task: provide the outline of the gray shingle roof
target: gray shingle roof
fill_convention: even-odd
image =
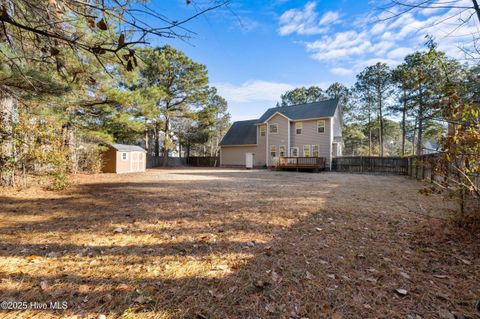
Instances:
[[[297,120],[313,118],[333,117],[337,108],[339,100],[337,99],[331,99],[327,100],[318,102],[282,107],[277,107],[268,109],[260,118],[258,121],[260,123],[264,122],[274,114],[278,112],[286,116],[292,120]]]
[[[319,102],[295,105],[291,106],[270,108],[257,120],[251,120],[234,122],[220,143],[221,146],[232,145],[239,145],[256,144],[256,135],[257,133],[256,124],[263,123],[274,114],[278,112],[286,116],[292,120],[297,120],[313,118],[333,117],[338,105],[338,99],[332,99]]]
[[[237,145],[256,144],[256,126],[257,120],[248,120],[242,121],[234,122],[220,143],[220,145]]]
[[[135,145],[117,144],[112,144],[110,145],[118,151],[127,152],[135,151],[146,152],[142,147]]]

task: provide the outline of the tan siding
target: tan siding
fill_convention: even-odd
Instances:
[[[240,166],[245,167],[245,161],[246,153],[254,153],[254,166],[263,166],[265,161],[264,154],[262,159],[261,151],[257,146],[222,146],[221,151],[221,160],[222,166]]]
[[[130,172],[130,163],[132,158],[130,152],[126,152],[128,155],[128,159],[123,161],[121,157],[124,152],[118,151],[117,154],[117,162],[116,173],[125,173]]]
[[[270,145],[276,145],[277,157],[279,152],[279,145],[285,145],[285,147],[288,147],[288,126],[289,120],[282,115],[276,114],[268,121],[268,125],[276,123],[278,124],[278,134],[271,134],[267,129],[268,139],[268,149],[265,151],[268,151],[268,165],[271,166],[275,165],[275,161],[270,155]]]
[[[257,147],[254,158],[254,165],[260,167],[265,165],[266,163],[266,135],[262,137],[260,134],[260,127],[266,127],[266,125],[258,125],[257,130]],[[265,134],[268,134],[267,130]]]
[[[297,135],[295,131],[295,122],[291,122],[291,128],[290,132],[291,136],[291,147],[299,147],[299,156],[302,157],[304,156],[303,151],[303,145],[319,145],[319,157],[323,157],[327,159],[327,166],[331,157],[330,150],[330,129],[331,121],[328,117],[325,120],[325,133],[318,133],[317,128],[317,120],[310,120],[302,121],[303,124],[302,133],[303,134]]]

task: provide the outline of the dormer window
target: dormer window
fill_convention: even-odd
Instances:
[[[272,124],[269,125],[269,130],[270,134],[278,134],[278,124],[276,123]]]
[[[303,126],[302,122],[296,122],[295,125],[295,130],[297,135],[301,135],[302,133]]]

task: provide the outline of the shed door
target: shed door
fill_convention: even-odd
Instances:
[[[139,162],[140,160],[140,153],[138,152],[131,152],[131,163],[132,167],[131,167],[132,172],[139,172],[140,170]]]
[[[138,171],[143,172],[145,167],[145,154],[140,152],[139,155],[139,164]]]
[[[253,168],[253,153],[246,153],[245,164],[246,162],[246,168],[250,168],[249,169]]]

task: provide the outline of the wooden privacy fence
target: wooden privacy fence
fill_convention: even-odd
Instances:
[[[434,181],[435,177],[435,170],[436,164],[439,159],[439,154],[437,153],[435,154],[427,154],[419,156],[412,156],[408,157],[408,175],[417,179],[418,180],[427,180]]]
[[[219,157],[189,157],[186,159],[186,163],[188,166],[207,167],[219,167],[220,165],[220,161]]]
[[[340,172],[361,173],[379,173],[388,174],[407,175],[409,166],[408,158],[396,157],[384,157],[362,156],[355,156],[351,157],[335,157],[332,161],[332,170]]]
[[[147,168],[151,168],[163,166],[164,159],[163,156],[155,156],[147,155],[147,159],[146,166]],[[186,165],[186,160],[185,158],[175,157],[169,157],[168,160],[168,164],[167,166],[171,167],[175,167],[182,166]]]

